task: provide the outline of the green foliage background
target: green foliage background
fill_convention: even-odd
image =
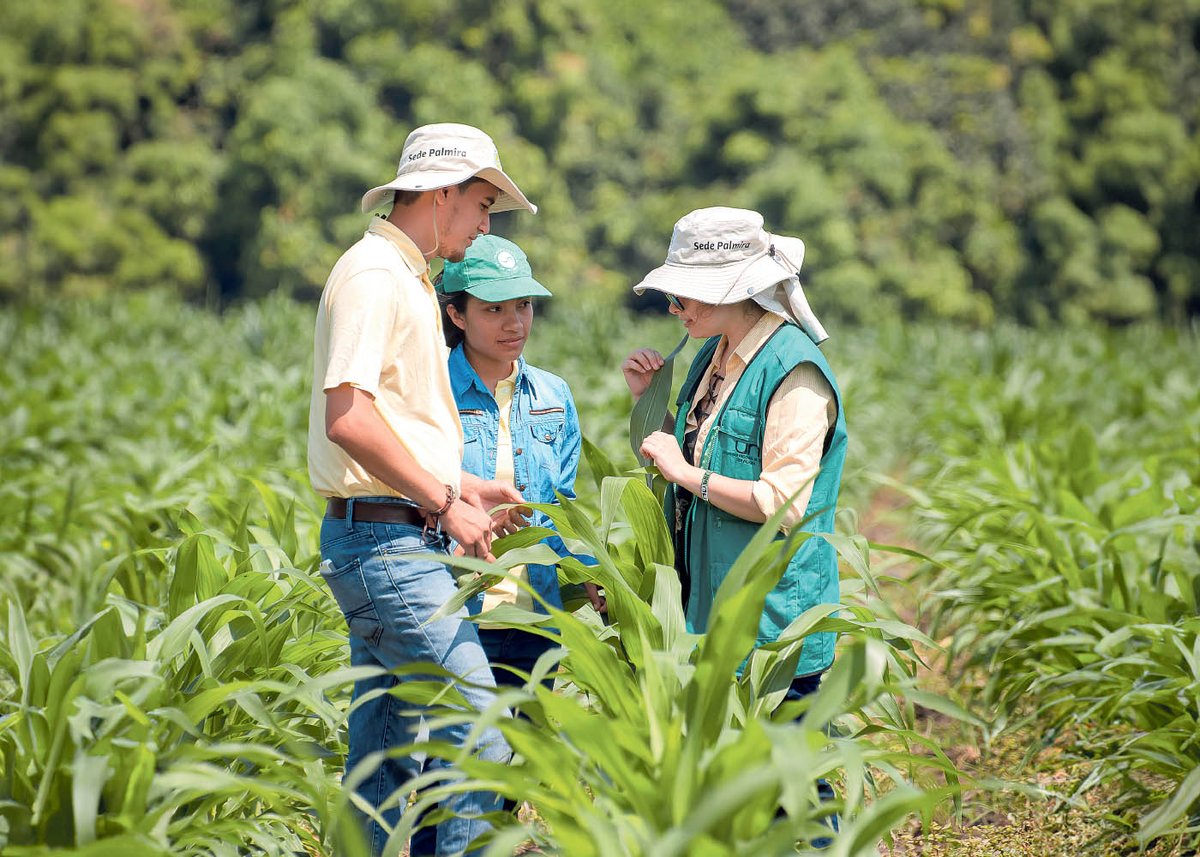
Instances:
[[[558,297],[528,356],[571,381],[589,438],[627,465],[628,396],[615,366],[635,344],[668,349],[679,333],[673,321],[611,311],[633,281],[661,261],[673,221],[693,207],[725,203],[760,209],[772,228],[807,240],[806,278],[816,308],[840,322],[828,348],[853,417],[855,449],[838,530],[849,568],[871,565],[857,525],[881,483],[905,490],[913,504],[906,516],[935,560],[914,583],[967,665],[989,677],[977,695],[987,735],[1020,726],[1045,744],[1059,739],[1090,767],[1071,794],[1109,787],[1108,820],[1143,844],[1185,830],[1200,794],[1194,699],[1200,691],[1196,354],[1200,285],[1200,0],[695,0],[660,3],[576,0],[64,0],[54,3],[0,2],[0,402],[0,569],[0,842],[121,848],[123,853],[220,853],[251,840],[266,854],[331,849],[343,803],[338,784],[345,704],[344,627],[314,573],[319,512],[302,466],[312,310],[284,296],[312,299],[337,256],[365,227],[358,196],[392,174],[405,133],[425,121],[464,121],[486,128],[542,215],[499,215],[493,227],[521,243]],[[1054,337],[1002,322],[974,335],[963,327],[1009,321],[1078,323]],[[839,753],[888,753],[886,746],[844,741]],[[900,624],[884,618],[875,633],[895,645]],[[908,702],[933,705],[934,696],[910,687]],[[196,304],[239,306],[220,316]]]
[[[304,458],[312,310],[279,294],[216,314],[156,292],[0,307],[0,650],[0,852],[27,857],[74,846],[80,855],[353,853],[336,846],[346,796],[339,785],[349,691],[344,620],[316,571],[320,502],[308,484]],[[958,717],[959,707],[909,680],[915,632],[897,617],[899,604],[919,604],[917,623],[951,644],[947,661],[920,645],[936,672],[953,662],[971,710],[973,746],[1013,729],[1032,754],[1054,744],[1079,765],[1056,796],[1094,802],[1111,829],[1089,853],[1126,853],[1160,839],[1194,844],[1200,772],[1196,703],[1200,691],[1200,393],[1193,379],[1200,352],[1197,331],[1145,325],[1119,331],[1088,324],[1053,335],[1002,323],[985,334],[949,324],[892,323],[838,331],[825,348],[837,372],[853,434],[835,540],[843,563],[840,665],[849,729],[826,745],[731,714],[745,729],[688,769],[723,782],[779,741],[772,763],[806,788],[794,771],[839,770],[839,795],[862,795],[864,766],[923,789],[874,800],[839,846],[844,854],[876,854],[876,841],[908,814],[945,796],[928,777],[939,735],[905,734],[913,705]],[[596,712],[531,688],[550,725],[513,726],[528,739],[581,734],[593,741],[551,740],[556,750],[506,774],[476,767],[468,775],[501,778],[509,794],[570,800],[544,810],[557,845],[545,853],[580,854],[570,837],[594,822],[652,843],[700,828],[658,811],[690,784],[644,735],[688,710],[684,683],[693,641],[665,632],[652,670],[635,620],[679,630],[678,603],[665,562],[665,533],[644,489],[637,515],[610,510],[638,498],[589,464],[580,477],[575,531],[590,520],[643,600],[626,598],[631,625],[571,640],[575,651],[642,651],[636,676],[669,677],[646,691],[663,705],[627,705],[640,698],[623,678],[612,698],[648,715],[609,745]],[[669,348],[679,331],[675,319],[635,316],[600,303],[539,321],[527,356],[562,373],[574,389],[584,432],[622,470],[635,464],[626,439],[631,401],[616,366],[635,345]],[[631,757],[655,762],[628,778],[595,778],[588,802],[551,787],[574,768],[558,752],[591,755],[589,772]],[[759,770],[756,792],[719,800],[746,823],[744,842],[767,831],[775,770]],[[875,544],[900,526],[933,561],[900,567],[910,557]],[[881,485],[911,499],[880,532]],[[791,838],[778,850],[694,849],[687,853],[792,853]],[[751,640],[758,610],[743,602],[743,629]],[[649,782],[659,803],[632,802]],[[860,719],[861,691],[879,711]],[[617,835],[589,835],[592,842],[623,844]],[[746,713],[758,703],[738,689]],[[593,753],[594,741],[623,751]],[[976,798],[991,813],[994,794]],[[957,854],[981,853],[969,840]]]
[[[160,292],[87,300],[58,300],[0,310],[0,516],[11,525],[0,529],[0,852],[25,857],[52,853],[97,855],[358,854],[342,841],[347,797],[340,784],[350,684],[344,620],[317,572],[320,501],[309,488],[304,458],[308,366],[310,309],[278,295],[217,315]],[[728,599],[730,622],[718,623],[699,668],[689,662],[698,641],[685,633],[665,522],[640,477],[601,481],[606,472],[634,464],[625,436],[631,401],[613,361],[590,343],[604,340],[614,355],[677,333],[677,323],[660,317],[644,322],[600,304],[539,327],[539,346],[573,384],[589,438],[617,459],[584,469],[580,502],[558,526],[595,545],[615,624],[569,622],[572,674],[592,699],[530,691],[541,713],[524,740],[552,748],[518,769],[467,768],[468,775],[503,779],[504,793],[544,801],[538,809],[555,827],[546,854],[794,853],[794,840],[818,830],[801,771],[846,777],[843,854],[874,854],[877,838],[908,815],[947,799],[948,761],[907,725],[913,714],[890,696],[915,670],[911,641],[927,638],[897,620],[878,594],[864,540],[845,536],[837,547],[848,559],[838,676],[804,730],[771,727],[765,716],[783,692],[771,683],[794,674],[797,639],[755,656],[741,681],[732,672],[752,643],[763,596],[781,567],[773,549],[746,562]],[[883,351],[846,336],[845,353],[867,370],[852,387],[867,396]],[[772,826],[772,807],[784,799],[794,821]],[[862,464],[846,481],[860,497],[867,480]],[[867,768],[886,780],[888,796],[862,805],[879,787]],[[404,694],[430,693],[429,682],[404,682]],[[588,766],[578,781],[566,759]],[[842,720],[832,740],[821,727]],[[822,619],[811,615],[797,637]],[[865,457],[889,456],[881,444]]]
[[[508,167],[544,213],[498,217],[494,228],[520,242],[556,290],[618,294],[662,258],[673,221],[691,208],[720,203],[757,208],[776,231],[802,235],[810,246],[805,268],[822,311],[872,322],[896,314],[965,320],[1181,319],[1200,312],[1200,2],[1196,0],[725,0],[649,3],[626,0],[384,0],[368,3],[345,0],[66,0],[0,4],[0,296],[75,295],[166,286],[215,303],[280,290],[303,296],[319,288],[333,260],[364,226],[356,202],[364,189],[391,177],[405,133],[418,123],[453,120],[477,124],[495,136]]]

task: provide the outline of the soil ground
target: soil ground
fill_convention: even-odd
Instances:
[[[895,832],[890,842],[880,843],[879,853],[888,857],[1080,857],[1145,854],[1149,857],[1181,857],[1197,853],[1175,842],[1160,841],[1141,853],[1132,835],[1121,835],[1113,823],[1105,820],[1113,790],[1100,788],[1089,791],[1081,804],[1025,794],[1018,789],[964,788],[962,817],[935,819],[927,828],[917,819]],[[1042,740],[1035,725],[1003,734],[986,747],[978,730],[935,711],[920,711],[917,729],[937,743],[963,774],[975,781],[1001,781],[1035,787],[1053,794],[1065,794],[1088,773],[1083,763],[1065,759],[1061,746],[1052,745],[1030,753]],[[862,520],[861,531],[871,542],[917,548],[905,537],[905,497],[885,487],[876,493]],[[968,690],[973,677],[949,679],[958,673],[938,652],[926,652],[922,655],[929,667],[920,673],[922,687],[961,700],[964,680]],[[903,620],[928,632],[928,623],[919,613],[915,586],[909,585],[912,567],[901,560],[886,572],[896,581],[894,608]]]

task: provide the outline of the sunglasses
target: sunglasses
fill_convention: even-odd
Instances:
[[[680,312],[684,311],[684,307],[681,301],[676,295],[663,292],[665,297],[670,306]]]

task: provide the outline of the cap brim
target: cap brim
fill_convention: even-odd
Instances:
[[[468,286],[463,291],[481,300],[495,303],[525,297],[547,297],[552,296],[551,292],[531,277],[516,277],[511,279],[493,280]]]
[[[536,215],[538,207],[527,199],[510,177],[502,171],[491,167],[486,167],[474,173],[462,171],[418,171],[398,176],[389,183],[371,189],[364,194],[361,201],[362,212],[367,213],[391,202],[395,191],[399,190],[418,191],[429,191],[460,184],[476,176],[493,184],[499,192],[496,201],[490,209],[490,213],[499,213],[523,208]]]
[[[537,214],[537,206],[529,201],[511,178],[501,170],[489,167],[479,170],[476,176],[490,182],[497,187],[499,194],[496,201],[490,209],[491,214],[523,208],[533,214]]]

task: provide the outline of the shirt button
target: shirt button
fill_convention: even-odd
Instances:
[[[522,483],[515,486],[519,489],[518,490],[522,491],[526,490],[527,486],[526,484]]]
[[[516,448],[514,451],[514,455],[521,455],[522,453],[522,448]]]
[[[550,433],[546,433],[544,436],[544,440],[548,441],[552,440],[553,435]]]

